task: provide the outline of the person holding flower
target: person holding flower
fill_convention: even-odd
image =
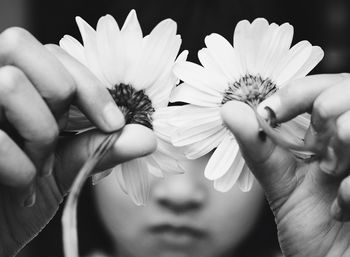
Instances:
[[[98,166],[97,171],[109,169],[118,164],[146,156],[157,150],[157,137],[150,129],[141,125],[125,125],[125,111],[117,109],[113,98],[118,92],[108,93],[104,86],[111,82],[126,85],[124,80],[106,75],[103,63],[91,62],[99,52],[99,31],[96,42],[94,31],[81,21],[80,29],[85,39],[83,47],[74,41],[64,50],[55,46],[43,46],[28,32],[18,28],[7,29],[0,36],[0,55],[2,66],[0,70],[0,103],[2,108],[0,176],[1,185],[0,222],[0,255],[11,256],[36,235],[51,219],[69,188],[79,168],[105,135],[99,131],[108,132],[118,131],[119,137],[112,149]],[[302,78],[305,74],[301,72],[303,76],[286,80],[284,87],[260,99],[255,109],[245,101],[231,99],[223,102],[218,114],[236,142],[248,166],[239,159],[234,167],[247,167],[256,177],[266,195],[276,220],[280,245],[284,256],[345,256],[350,255],[349,226],[346,222],[349,218],[348,141],[349,111],[347,90],[350,79],[347,74],[317,75]],[[288,121],[306,112],[311,112],[311,122],[304,132],[304,141],[311,153],[301,153],[302,158],[276,140],[268,130],[261,131],[260,117],[274,125]],[[286,67],[294,68],[298,72],[300,67],[308,72],[319,60],[320,52],[303,46],[287,59]],[[78,108],[91,123],[77,115],[78,124],[84,131],[72,137],[59,138],[58,134],[70,121],[67,115],[68,109],[73,105]],[[221,80],[217,75],[227,72],[210,64],[221,64],[221,60],[209,42],[201,60],[204,67],[216,68],[212,74],[219,84]],[[203,171],[216,144],[204,154],[195,156],[202,159],[190,161],[178,160],[179,168],[188,173],[197,169]],[[175,65],[175,72],[186,84],[177,87],[176,100],[182,100],[180,90],[197,90],[196,78],[188,77],[179,71],[185,60],[180,58],[181,62]],[[199,238],[205,238],[205,231],[181,225],[177,227],[165,223],[151,228],[151,233],[162,232],[170,226],[180,234],[185,232]],[[121,31],[126,38],[133,38],[129,43],[137,43],[139,36],[139,24],[131,13]],[[245,172],[230,176],[231,180],[216,182],[220,189],[232,187],[232,176],[236,176],[242,190],[251,188],[252,176]],[[119,182],[121,187],[130,194],[136,203],[143,203],[143,197],[133,181],[123,175]],[[272,39],[281,33],[278,26],[261,21],[262,37],[274,43]],[[158,197],[158,204],[179,213],[190,208],[186,205],[178,206],[164,197]],[[151,164],[150,174],[161,176],[160,171],[165,172],[171,169],[163,163]],[[113,20],[101,20],[101,31],[116,30]],[[217,168],[208,176],[214,181],[226,175],[224,171]],[[235,37],[241,33],[248,35],[253,24],[245,22]],[[198,209],[198,196],[191,194],[190,209]],[[129,50],[124,53],[126,63],[130,63],[135,53]],[[259,53],[255,52],[247,62],[249,69]],[[255,87],[248,87],[242,91],[247,97]],[[278,53],[288,53],[289,47],[287,42],[278,46],[288,46]],[[215,88],[198,88],[206,93],[213,93]],[[266,73],[263,78],[251,80],[265,85]],[[180,245],[190,239],[175,237]],[[146,40],[140,39],[141,44],[150,43],[153,33]],[[252,43],[248,36],[243,46],[250,47]],[[237,87],[237,81],[243,84],[239,79],[226,85]],[[198,99],[196,94],[187,95],[189,100]],[[110,190],[96,195],[106,198]],[[129,77],[128,83],[135,83],[136,77]],[[233,54],[240,61],[247,57]],[[173,107],[174,113],[179,113],[181,108]],[[255,209],[247,209],[245,213],[254,213]],[[272,60],[276,49],[269,52]],[[98,129],[86,131],[91,125]],[[108,220],[107,212],[101,216]],[[167,149],[169,155],[176,151]],[[226,42],[213,40],[217,44]],[[168,135],[161,135],[164,141]],[[213,97],[204,100],[211,102]],[[131,74],[125,73],[123,79]],[[148,80],[158,81],[156,77]],[[141,80],[141,85],[148,84]],[[100,187],[101,193],[106,188]],[[245,204],[238,209],[243,210]]]

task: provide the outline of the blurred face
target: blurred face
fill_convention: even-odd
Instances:
[[[213,189],[212,182],[204,178],[203,172],[209,156],[205,156],[199,159],[187,161],[183,163],[187,173],[180,175],[170,175],[162,179],[154,178],[151,188],[150,200],[145,207],[138,207],[122,192],[113,175],[108,177],[95,186],[96,204],[106,228],[112,236],[121,256],[144,257],[209,257],[220,256],[229,251],[233,251],[242,242],[252,229],[259,215],[263,200],[263,195],[256,182],[251,192],[243,193],[236,187],[226,193],[217,192]]]

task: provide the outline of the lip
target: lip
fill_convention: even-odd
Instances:
[[[209,234],[203,230],[196,228],[192,226],[184,225],[176,225],[169,223],[164,223],[162,224],[156,225],[149,227],[148,231],[153,235],[159,238],[162,243],[169,246],[180,247],[184,247],[193,245],[197,241],[205,239]]]

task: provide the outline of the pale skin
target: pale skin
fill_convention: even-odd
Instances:
[[[0,206],[0,256],[12,256],[38,233],[50,220],[55,213],[82,163],[105,136],[102,132],[119,131],[120,137],[97,169],[104,169],[130,159],[150,153],[155,149],[155,138],[151,131],[139,125],[128,125],[124,127],[124,120],[120,112],[114,105],[112,99],[96,78],[87,69],[56,46],[44,46],[25,30],[17,28],[11,28],[0,34]],[[278,121],[284,121],[306,111],[312,111],[314,131],[307,132],[306,141],[317,149],[318,158],[307,163],[298,163],[290,152],[275,146],[268,138],[263,143],[257,136],[258,124],[251,109],[243,103],[229,102],[221,110],[225,122],[235,135],[253,172],[262,185],[276,218],[281,246],[285,256],[346,256],[350,254],[350,225],[342,221],[350,220],[350,180],[347,173],[349,162],[347,158],[350,140],[349,89],[350,80],[348,75],[339,75],[319,75],[300,80],[280,91],[276,97],[280,97],[283,105],[275,100],[266,103],[275,111]],[[78,106],[98,129],[73,137],[63,139],[58,136],[67,121],[67,112],[71,104]],[[330,142],[334,149],[334,155],[337,159],[337,165],[320,166],[320,161],[328,158],[326,150]],[[106,110],[112,115],[113,119],[109,120]],[[244,114],[244,123],[239,117]]]
[[[296,81],[282,89],[275,95],[261,105],[271,107],[274,111],[279,122],[285,121],[307,111],[311,111],[312,117],[311,127],[306,133],[305,142],[316,151],[317,157],[308,161],[297,161],[292,153],[277,146],[268,137],[264,143],[257,136],[258,124],[252,110],[244,104],[237,102],[227,103],[222,110],[222,115],[226,123],[238,140],[247,162],[263,188],[277,222],[279,243],[285,256],[302,257],[312,256],[316,257],[331,256],[337,257],[350,255],[350,224],[345,222],[350,219],[349,205],[350,201],[349,152],[350,135],[349,122],[349,86],[350,82],[348,74],[337,74],[333,75],[317,75]],[[246,117],[243,122],[239,119],[239,115]],[[261,107],[260,112],[262,116],[266,115]],[[334,148],[334,153],[326,148]]]
[[[115,131],[120,135],[115,144],[97,168],[104,169],[112,167],[121,162],[147,154],[153,151],[156,145],[154,136],[151,130],[139,125],[124,125],[124,118],[109,94],[100,83],[86,68],[55,46],[44,46],[25,30],[18,28],[10,28],[0,34],[0,179],[0,256],[13,256],[46,225],[56,212],[62,200],[80,167],[90,154],[106,136],[102,132],[109,133]],[[64,127],[67,121],[67,112],[71,104],[77,105],[101,132],[95,130],[67,139],[59,138],[59,133]],[[14,131],[20,135],[12,137]]]

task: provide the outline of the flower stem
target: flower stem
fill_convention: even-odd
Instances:
[[[77,176],[74,181],[66,203],[63,212],[62,220],[63,232],[63,237],[64,257],[79,257],[78,245],[77,224],[77,211],[78,199],[83,186],[85,182],[90,175],[97,164],[102,158],[105,154],[114,144],[118,137],[119,133],[114,133],[106,137],[96,149],[89,157],[80,170]]]

